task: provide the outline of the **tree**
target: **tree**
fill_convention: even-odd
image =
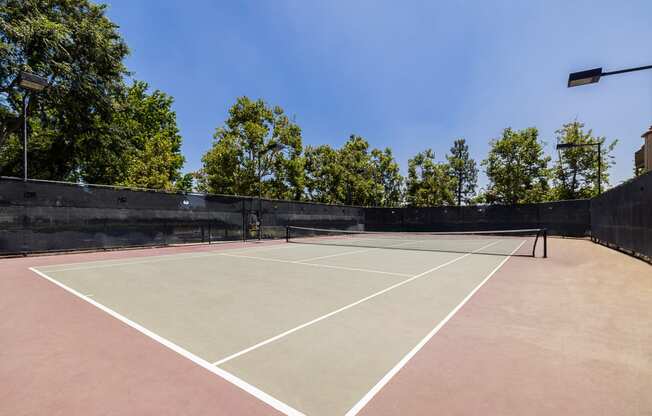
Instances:
[[[303,195],[304,181],[304,161],[302,155],[301,131],[298,125],[291,121],[278,106],[271,108],[262,100],[253,101],[246,97],[240,97],[229,111],[229,116],[224,125],[216,130],[213,146],[202,158],[204,168],[200,171],[199,188],[206,192],[242,195],[258,195],[259,177],[263,180],[262,194],[269,197],[298,199]]]
[[[540,202],[544,200],[548,191],[548,181],[549,173],[547,165],[551,158],[544,156],[543,143],[538,140],[538,130],[533,128],[517,131],[508,128],[503,131],[502,138],[490,141],[491,147],[488,157],[482,163],[485,168],[489,183],[486,195],[487,202],[493,203],[510,204]]]
[[[345,199],[345,194],[343,184],[343,169],[339,162],[339,152],[328,145],[321,145],[316,147],[311,146],[307,146],[305,152],[305,164],[306,176],[305,180],[306,188],[306,198],[311,201],[325,203],[342,203]]]
[[[30,155],[30,172],[36,177],[45,179],[72,180],[83,179],[85,174],[79,163],[99,147],[112,148],[104,143],[95,143],[92,138],[106,137],[106,126],[113,114],[115,97],[124,86],[123,78],[127,73],[122,61],[129,51],[117,31],[117,26],[104,17],[106,6],[93,4],[86,0],[54,0],[46,2],[34,0],[4,0],[0,5],[0,172],[9,175],[19,175],[22,171],[20,152],[21,142],[19,138],[23,124],[22,103],[24,92],[18,85],[17,75],[24,70],[46,77],[50,85],[46,90],[30,96],[28,112],[31,131],[29,151]]]
[[[364,206],[395,206],[401,203],[403,178],[400,174],[400,169],[388,147],[384,150],[376,149],[370,149],[369,143],[361,136],[351,135],[346,143],[339,149],[333,149],[329,144],[315,147],[307,146],[305,156],[306,184],[306,198],[315,202],[332,203],[341,203]]]
[[[450,205],[454,204],[454,181],[449,175],[449,167],[445,164],[436,162],[434,153],[431,148],[419,153],[408,161],[407,196],[407,201],[409,205],[418,207],[444,205]]]
[[[470,158],[468,147],[464,139],[459,139],[454,142],[453,146],[450,150],[451,154],[447,157],[449,172],[449,176],[453,177],[454,183],[453,184],[457,205],[461,206],[463,202],[468,204],[475,193],[477,182],[478,171],[475,160]]]
[[[343,173],[342,177],[345,194],[345,203],[351,205],[357,205],[362,206],[373,205],[381,200],[384,189],[383,184],[376,181],[375,166],[373,165],[369,151],[369,143],[362,136],[351,135],[349,139],[339,151],[339,165],[342,167]]]
[[[375,206],[392,207],[400,205],[403,201],[403,187],[404,179],[400,173],[400,167],[394,158],[390,148],[385,148],[384,150],[374,149],[371,152],[371,161],[374,173],[374,182],[382,186],[379,188],[380,194],[375,197],[371,205]]]
[[[606,145],[605,137],[594,137],[592,131],[583,132],[584,124],[577,121],[565,124],[562,128],[556,131],[556,144],[565,143],[578,144],[603,143],[601,151],[601,159],[599,163],[596,146],[577,147],[560,150],[559,158],[553,169],[553,187],[551,191],[551,199],[557,200],[587,198],[595,197],[598,192],[597,182],[598,178],[598,164],[601,163],[601,182],[603,187],[608,185],[609,177],[608,170],[613,164],[613,158],[611,154],[617,143],[617,139]]]

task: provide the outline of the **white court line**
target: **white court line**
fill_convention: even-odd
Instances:
[[[471,298],[504,264],[510,257],[522,247],[525,241],[523,241],[488,274],[461,302],[442,320],[407,354],[387,373],[382,377],[380,381],[355,404],[344,416],[354,416],[406,365],[408,361],[416,355],[425,345]]]
[[[134,264],[142,264],[173,260],[179,260],[199,258],[210,257],[225,252],[221,250],[215,250],[198,253],[182,253],[163,255],[152,258],[143,258],[140,260],[137,258],[132,261],[117,261],[109,263],[112,260],[102,260],[94,262],[61,264],[49,267],[74,266],[72,267],[66,267],[53,270],[48,269],[46,272],[51,273],[66,271],[87,270],[101,268],[128,266]],[[267,247],[253,248],[248,250],[244,250],[240,248],[233,248],[236,250],[246,252],[257,251],[267,251],[271,249],[288,248],[288,246],[275,246],[271,247]],[[79,264],[79,266],[74,265]]]
[[[339,253],[329,255],[314,257],[306,259],[297,260],[297,262],[309,262],[323,259],[336,257],[349,255],[363,253],[371,251],[397,247],[408,244],[414,242],[412,241],[408,242],[404,242],[397,244],[393,244],[388,246],[380,247],[365,248],[365,249]],[[350,247],[355,247],[354,245]]]
[[[405,277],[410,276],[410,275],[403,273],[388,272],[379,270],[356,268],[324,264],[312,263],[306,263],[302,261],[297,261],[251,256],[239,255],[223,253],[219,253],[219,255],[227,257],[250,259],[272,262],[290,264],[302,265],[321,268],[326,268],[342,270],[363,272],[370,273],[382,274]]]
[[[215,367],[205,360],[197,356],[174,343],[149,330],[148,329],[90,298],[48,276],[44,273],[34,268],[29,267],[30,270],[45,279],[98,308],[106,313],[179,354],[236,386],[288,416],[303,416],[303,413],[282,402],[252,385],[230,373],[222,369]]]
[[[437,270],[454,263],[481,250],[498,243],[498,241],[494,241],[474,251],[455,258],[445,263],[439,265],[388,287],[347,305],[284,332],[260,342],[252,346],[214,362],[213,365],[218,366],[242,355],[257,349],[263,346],[278,340],[284,337],[321,321],[358,305],[381,295]]]
[[[140,260],[128,261],[109,263],[99,263],[95,262],[89,263],[82,263],[82,265],[75,267],[68,267],[52,270],[45,270],[49,273],[53,273],[65,271],[86,270],[101,268],[126,266],[134,264],[154,263],[164,261],[200,258],[214,256],[216,252],[201,252],[203,253],[179,254],[171,254],[166,256],[162,256],[154,258],[147,258]],[[56,266],[62,266],[61,264]]]

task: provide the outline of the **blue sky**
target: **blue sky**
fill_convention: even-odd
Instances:
[[[641,135],[652,122],[652,70],[604,78],[598,85],[566,89],[567,73],[599,66],[609,70],[652,64],[652,4],[649,0],[615,1],[537,1],[334,1],[281,0],[237,1],[107,0],[109,17],[117,23],[132,52],[126,63],[135,77],[173,96],[186,158],[186,172],[200,168],[202,154],[210,148],[215,127],[221,126],[237,96],[245,95],[279,105],[302,127],[304,143],[340,145],[353,133],[364,136],[373,147],[391,147],[405,172],[408,158],[425,148],[432,148],[441,161],[455,138],[465,137],[476,160],[485,158],[489,140],[499,136],[503,128],[538,127],[552,157],[555,130],[575,118],[585,123],[595,134],[620,141],[615,154],[617,164],[612,171],[612,185],[631,177],[634,151],[642,145]]]

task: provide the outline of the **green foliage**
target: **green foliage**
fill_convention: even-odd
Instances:
[[[362,137],[352,134],[348,140],[341,149],[334,149],[327,145],[315,147],[307,147],[306,152],[306,193],[307,199],[319,202],[332,203],[344,203],[352,205],[369,206],[395,206],[401,203],[402,197],[402,185],[403,181],[399,167],[394,158],[390,149],[381,150],[375,149],[369,150],[369,143]]]
[[[339,163],[340,154],[337,150],[328,145],[322,145],[317,147],[307,146],[305,152],[305,165],[306,175],[305,179],[306,189],[306,199],[317,202],[328,203],[342,203],[345,199],[345,193],[342,185],[344,173],[343,167]]]
[[[434,153],[431,148],[419,153],[408,161],[407,196],[407,201],[409,205],[418,207],[444,205],[453,205],[455,200],[454,191],[455,183],[453,178],[449,174],[449,167],[445,164],[436,162]]]
[[[548,190],[548,179],[549,175],[548,164],[550,157],[544,156],[543,143],[538,140],[538,130],[533,128],[517,131],[508,128],[503,131],[502,138],[491,140],[491,147],[488,157],[481,163],[485,167],[487,176],[490,182],[485,196],[488,203],[512,204],[540,202],[545,200]]]
[[[556,200],[590,198],[598,195],[598,166],[599,162],[597,150],[597,145],[564,149],[559,151],[559,158],[553,169],[553,186],[550,193],[552,199]],[[601,151],[601,178],[603,190],[608,186],[609,176],[608,171],[610,166],[613,166],[613,158],[611,154],[617,143],[617,139],[607,145],[605,137],[594,137],[592,131],[583,132],[584,124],[576,121],[564,125],[561,129],[556,131],[556,138],[557,144],[564,143],[578,144],[603,143]]]
[[[385,148],[384,150],[374,149],[371,152],[372,159],[371,161],[374,171],[374,180],[377,184],[381,184],[382,189],[371,204],[375,206],[392,207],[397,206],[402,204],[404,191],[403,187],[404,179],[400,172],[400,167],[394,158],[390,148]]]
[[[186,173],[179,178],[174,184],[174,190],[181,192],[191,192],[194,190],[194,186],[195,174],[193,173]]]
[[[454,142],[453,146],[450,150],[451,154],[447,156],[449,174],[454,181],[453,185],[456,201],[458,206],[469,203],[475,192],[477,184],[477,179],[478,171],[475,160],[470,158],[468,147],[464,139],[459,139]]]
[[[263,180],[262,192],[263,196],[278,198],[299,199],[303,193],[304,183],[304,161],[302,155],[301,129],[286,116],[280,107],[270,107],[262,100],[253,101],[246,97],[240,97],[229,111],[229,116],[224,125],[215,131],[213,147],[202,157],[203,167],[199,176],[199,189],[213,193],[244,195],[258,195],[258,178]]]
[[[16,150],[21,140],[23,90],[17,85],[17,75],[24,70],[46,77],[51,85],[45,90],[30,97],[29,118],[31,127],[30,162],[30,176],[47,179],[83,179],[85,174],[79,162],[112,147],[109,143],[95,143],[93,137],[107,133],[106,126],[114,113],[114,98],[123,88],[123,78],[127,73],[122,61],[129,51],[117,31],[117,27],[105,17],[105,6],[93,4],[86,0],[6,0],[0,3],[0,155],[0,172],[9,175],[21,175],[22,169]]]
[[[121,155],[126,165],[123,171],[124,177],[117,182],[121,185],[170,190],[174,189],[174,182],[180,178],[180,170],[184,162],[184,158],[181,154],[181,139],[176,122],[176,116],[171,108],[173,101],[171,97],[157,90],[150,95],[147,94],[147,84],[142,82],[135,82],[128,90],[126,96],[120,103],[120,109],[116,113],[111,126],[116,134],[122,136],[129,145]],[[91,160],[92,164],[102,166],[101,161],[97,160]],[[101,184],[103,179],[100,173],[97,178]]]

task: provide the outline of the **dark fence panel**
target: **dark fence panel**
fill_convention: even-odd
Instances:
[[[3,178],[0,182],[0,253],[11,253],[140,246],[241,239],[243,231],[242,200],[238,198],[217,196],[189,195],[85,185],[32,181],[26,182]]]
[[[360,207],[344,206],[288,201],[263,200],[263,238],[281,238],[285,235],[287,225],[331,229],[364,230],[364,209]]]
[[[365,208],[365,226],[367,230],[386,231],[461,231],[484,230],[502,230],[532,228],[547,228],[550,234],[566,236],[587,236],[590,229],[590,200],[575,200],[536,204],[510,205],[491,205],[452,207],[447,206],[419,208],[410,207],[404,208]]]
[[[593,199],[591,203],[591,214],[592,238],[596,241],[617,249],[624,251],[652,262],[652,171],[645,174],[612,189]]]
[[[262,221],[263,238],[279,238],[284,236],[286,224],[312,227],[358,229],[363,228],[364,213],[362,208],[330,205],[268,200],[262,200],[263,214],[259,217],[259,201],[255,198],[194,194],[172,193],[103,186],[29,180],[25,182],[12,178],[0,178],[0,254],[87,249],[102,249],[118,247],[240,240],[244,238],[258,238],[257,223]]]

